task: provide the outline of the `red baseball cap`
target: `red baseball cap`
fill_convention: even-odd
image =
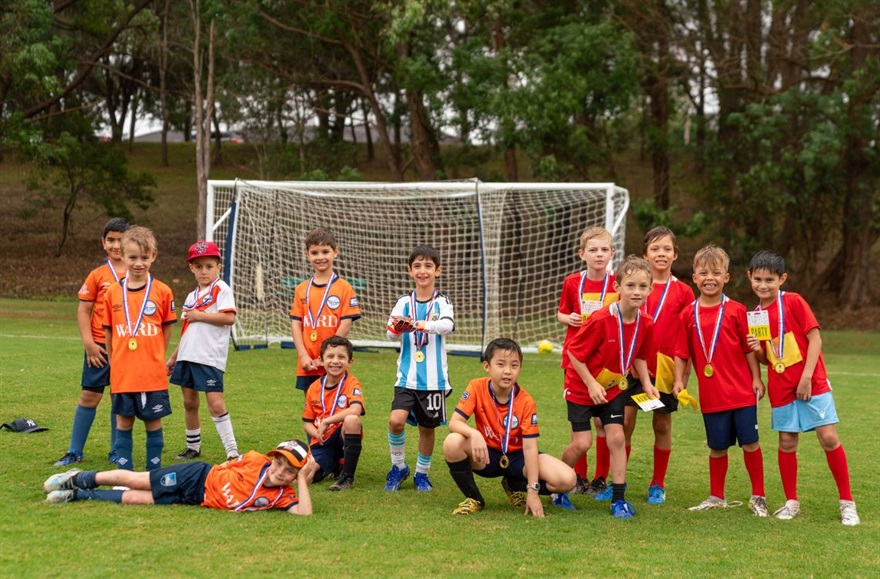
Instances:
[[[186,261],[188,263],[200,257],[214,257],[221,260],[221,255],[218,247],[214,242],[208,241],[198,241],[190,247]]]

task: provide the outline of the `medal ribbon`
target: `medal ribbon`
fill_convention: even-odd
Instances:
[[[337,404],[345,381],[347,377],[347,372],[345,372],[337,385],[337,391],[331,408],[330,417],[334,415],[337,409]],[[321,399],[322,417],[326,412],[324,399],[325,395],[325,386],[327,375],[325,374],[321,379]]]
[[[416,331],[413,334],[416,349],[421,350],[428,342],[428,332]],[[427,304],[424,321],[428,321],[435,302],[439,295],[439,291],[435,289],[430,300]],[[417,304],[414,290],[410,295],[410,311],[412,315],[414,323],[419,320],[417,313]]]
[[[308,318],[310,322],[312,329],[316,329],[317,321],[320,317],[328,299],[330,290],[333,284],[339,276],[334,272],[325,289],[317,314],[313,315],[310,306],[310,296],[311,290],[314,280],[314,276],[310,277],[306,292],[305,303]]]
[[[777,359],[781,362],[784,355],[785,325],[784,316],[784,310],[782,302],[782,299],[785,292],[780,291],[777,297],[778,321],[778,342],[779,346],[778,351],[773,345],[772,339],[769,341],[770,347]],[[757,309],[762,310],[763,308],[759,305]]]
[[[490,380],[489,385],[489,389],[492,396],[496,415],[503,428],[504,426],[505,432],[504,438],[502,441],[502,454],[506,456],[509,443],[513,413],[516,386],[515,384],[511,390],[511,394],[508,402],[507,419],[506,424],[502,421],[500,413],[498,411],[497,405],[498,403]]]
[[[636,324],[632,341],[629,346],[629,351],[625,358],[624,353],[624,324],[620,307],[619,302],[615,304],[617,311],[619,342],[619,350],[621,369],[621,374],[626,375],[633,360],[635,346],[637,341],[639,330],[641,311],[637,310]]]
[[[214,300],[214,295],[213,291],[219,280],[217,277],[210,285],[205,296],[199,301],[198,295],[199,291],[198,286],[190,295],[184,303],[182,307],[184,311],[190,311],[194,309],[199,309],[207,305],[210,305]],[[190,302],[190,298],[192,298],[192,305],[190,305],[186,302]]]
[[[662,294],[659,302],[652,317],[655,323],[662,309],[664,304],[667,297],[667,294],[671,286],[678,279],[674,277],[676,276],[671,276],[666,285]]]
[[[722,298],[718,315],[713,333],[712,340],[709,351],[707,351],[700,324],[699,313],[699,299],[694,300],[694,317],[697,334],[707,365],[710,365],[715,351],[722,321],[725,305],[728,298],[722,294]]]
[[[106,263],[112,274],[116,282],[119,282],[119,277],[116,272],[109,258],[106,262]]]
[[[140,308],[137,320],[133,329],[132,329],[128,304],[128,294],[127,283],[122,283],[122,293],[124,309],[125,321],[131,338],[134,338],[139,330],[149,298],[153,279],[151,275],[148,273],[146,288],[144,298]]]
[[[587,313],[583,311],[583,292],[585,283],[587,279],[587,271],[583,271],[581,274],[581,278],[578,291],[578,296],[579,302],[581,306],[581,315]],[[604,300],[607,292],[607,288],[608,274],[606,270],[602,285],[602,290],[599,301],[600,301],[600,304],[604,305]]]

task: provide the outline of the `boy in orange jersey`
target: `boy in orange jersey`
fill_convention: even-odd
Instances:
[[[647,503],[657,505],[665,503],[665,476],[668,468],[672,442],[672,413],[678,410],[678,399],[672,395],[675,377],[674,372],[675,340],[667,339],[681,331],[680,312],[692,304],[695,294],[690,287],[672,275],[671,268],[679,253],[675,234],[666,227],[655,227],[646,233],[643,243],[643,256],[649,263],[652,273],[652,289],[641,311],[653,317],[656,353],[647,360],[648,370],[659,393],[663,407],[652,410],[652,424],[654,433],[653,474],[648,490]],[[641,393],[641,382],[630,374],[628,378],[629,387],[626,393],[626,403],[624,429],[628,460],[630,455],[632,433],[635,428],[639,409],[631,397]]]
[[[113,408],[117,415],[116,463],[121,469],[132,470],[132,431],[135,418],[143,420],[146,431],[146,454],[147,470],[161,469],[161,455],[164,445],[161,419],[171,413],[165,359],[171,336],[169,325],[177,322],[172,292],[168,286],[152,277],[150,269],[157,256],[157,243],[152,231],[143,227],[132,227],[122,237],[122,251],[127,270],[126,277],[109,288],[104,297],[104,325],[106,337],[106,345],[111,366],[111,392],[113,396]]]
[[[797,494],[798,446],[800,432],[815,431],[838,489],[841,521],[846,526],[857,526],[860,521],[852,496],[847,457],[834,426],[839,421],[822,355],[819,325],[808,304],[798,293],[780,291],[787,278],[784,259],[772,251],[761,251],[751,259],[748,274],[753,291],[759,299],[758,312],[764,312],[762,320],[756,320],[756,327],[763,326],[767,329],[765,350],[758,338],[750,333],[748,340],[759,361],[768,366],[767,386],[772,412],[771,427],[779,433],[778,462],[786,503],[774,513],[775,517],[784,520],[794,519],[801,512]]]
[[[360,417],[365,413],[362,388],[357,378],[348,373],[352,360],[353,346],[349,340],[340,336],[331,336],[321,344],[321,361],[326,374],[311,385],[306,395],[306,401],[302,418],[305,432],[309,435],[311,451],[318,466],[313,481],[319,482],[335,470],[340,459],[344,459],[341,473],[329,491],[349,490],[354,485],[354,478],[362,447],[362,425]]]
[[[77,320],[81,338],[85,349],[79,402],[75,411],[68,451],[53,465],[59,467],[81,462],[84,456],[84,447],[96,414],[96,409],[103,397],[104,390],[110,383],[110,367],[104,342],[105,338],[103,326],[103,298],[107,289],[125,275],[125,265],[122,257],[121,244],[123,233],[131,227],[127,220],[120,218],[112,218],[104,226],[101,242],[107,257],[105,262],[90,272],[78,293],[79,302]],[[114,445],[116,433],[116,415],[110,410],[111,448],[108,459],[115,463]]]
[[[586,264],[586,270],[568,275],[563,283],[557,315],[558,321],[566,326],[566,335],[563,343],[561,363],[565,375],[572,368],[567,353],[568,347],[574,337],[593,312],[597,311],[617,301],[619,295],[613,290],[614,276],[608,269],[614,254],[611,234],[603,227],[589,227],[580,237],[580,246],[577,254]],[[609,466],[609,457],[604,428],[599,420],[594,420],[597,432],[595,473],[592,482],[586,485],[587,469],[586,454],[578,458],[574,468],[579,478],[575,493],[596,495],[606,491]]]
[[[617,268],[614,288],[619,295],[619,301],[594,313],[573,339],[567,351],[573,370],[566,372],[565,393],[571,430],[571,443],[563,452],[562,459],[566,464],[574,465],[578,458],[588,450],[591,444],[590,420],[598,417],[605,428],[610,457],[611,483],[611,513],[615,518],[631,519],[636,513],[632,505],[625,500],[627,462],[623,426],[624,422],[625,400],[620,388],[632,367],[641,381],[643,392],[653,399],[660,395],[651,383],[646,360],[656,355],[653,345],[653,323],[649,315],[642,315],[641,308],[650,292],[651,282],[651,268],[644,259],[629,255]]]
[[[292,337],[298,356],[296,387],[305,393],[313,382],[324,374],[320,358],[321,345],[326,338],[335,335],[346,337],[351,329],[353,322],[361,317],[357,298],[351,285],[333,271],[333,264],[339,252],[335,236],[328,230],[319,228],[309,232],[305,242],[307,259],[314,270],[314,275],[297,286],[290,312]]]
[[[691,307],[682,311],[680,317],[684,325],[684,332],[676,349],[674,395],[678,395],[686,386],[685,372],[688,358],[692,363],[698,378],[700,401],[709,449],[710,497],[689,510],[700,511],[741,505],[740,501],[731,504],[725,500],[725,482],[728,469],[728,449],[739,441],[752,488],[750,507],[755,516],[768,517],[764,488],[763,457],[758,437],[757,402],[765,393],[757,360],[747,342],[748,330],[745,307],[740,303],[729,299],[723,293],[724,286],[729,280],[729,257],[723,249],[710,244],[694,254],[693,279],[700,293]]]
[[[452,513],[458,515],[467,515],[479,512],[485,507],[485,501],[475,482],[474,473],[489,478],[502,477],[502,487],[507,494],[511,505],[525,508],[523,514],[544,517],[543,507],[539,494],[550,495],[552,504],[574,511],[566,493],[575,487],[577,479],[573,470],[556,458],[538,451],[538,418],[534,399],[517,382],[522,363],[522,351],[514,340],[500,338],[489,343],[484,351],[483,366],[490,376],[471,381],[462,395],[449,424],[450,433],[444,441],[443,452],[453,479],[466,498]],[[474,428],[468,426],[467,419],[474,415]]]
[[[202,462],[189,462],[147,472],[135,472],[123,470],[105,471],[81,471],[77,469],[54,475],[45,481],[43,487],[48,503],[63,503],[87,500],[96,500],[139,505],[164,505],[175,504],[194,505],[237,512],[244,512],[273,509],[286,511],[295,515],[312,515],[312,506],[307,482],[316,465],[310,458],[307,445],[299,441],[291,440],[280,444],[266,456],[253,450],[219,465],[212,465]],[[123,486],[129,490],[102,490],[98,486]],[[291,487],[296,482],[296,490]]]

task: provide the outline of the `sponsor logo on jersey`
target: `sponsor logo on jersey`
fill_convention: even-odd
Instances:
[[[151,323],[142,323],[138,330],[137,335],[139,337],[146,337],[157,336],[159,333],[159,326]],[[123,337],[129,335],[129,331],[125,324],[116,324],[117,336]]]
[[[327,300],[327,306],[331,309],[338,309],[341,304],[340,298],[334,295],[330,295]]]
[[[164,405],[162,404],[157,404],[152,407],[153,414],[154,413],[158,413],[164,410]]]
[[[157,309],[157,306],[154,301],[148,300],[145,306],[144,311],[145,315],[152,315],[156,313]]]
[[[172,472],[161,477],[160,481],[160,485],[165,487],[169,487],[176,486],[177,482],[176,477],[176,473]]]

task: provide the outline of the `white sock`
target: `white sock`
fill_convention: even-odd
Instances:
[[[396,435],[389,432],[388,436],[390,451],[392,465],[398,466],[402,470],[405,466],[405,452],[406,432],[404,431],[403,433]]]
[[[234,457],[239,455],[237,444],[234,434],[229,413],[227,413],[219,417],[213,418],[217,432],[224,446],[228,458],[229,457]]]

